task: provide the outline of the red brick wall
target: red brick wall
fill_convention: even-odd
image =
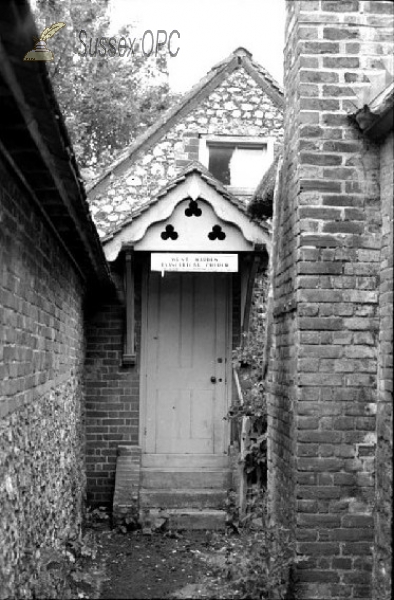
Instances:
[[[275,210],[276,228],[274,256],[274,342],[270,361],[269,436],[270,495],[273,514],[277,521],[292,526],[298,553],[308,557],[298,568],[298,597],[303,599],[368,598],[372,597],[373,508],[374,504],[376,431],[377,346],[379,326],[379,302],[377,284],[380,268],[381,222],[379,199],[379,157],[377,148],[365,140],[348,116],[357,109],[356,91],[370,83],[364,73],[382,68],[381,56],[392,52],[390,2],[372,2],[316,0],[287,2],[287,27],[285,59],[286,110],[285,115],[285,148],[281,190]]]
[[[0,596],[10,598],[31,597],[40,566],[39,550],[43,556],[62,546],[70,536],[78,534],[85,487],[81,423],[82,401],[82,375],[84,348],[83,319],[83,286],[63,247],[52,232],[32,199],[27,196],[14,177],[0,165],[0,485]]]
[[[122,362],[125,327],[125,305],[115,296],[99,299],[94,306],[89,307],[87,327],[87,346],[85,366],[86,424],[86,458],[88,503],[94,505],[105,505],[112,506],[114,488],[117,450],[119,444],[139,445],[139,394],[141,310],[141,291],[140,272],[138,272],[136,282],[136,305],[135,309],[136,327],[136,343],[137,361],[136,365],[123,367]]]

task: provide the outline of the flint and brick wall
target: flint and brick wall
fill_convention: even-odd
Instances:
[[[98,194],[90,201],[92,215],[98,228],[99,234],[104,236],[118,227],[130,214],[131,209],[146,203],[186,165],[191,161],[199,159],[198,149],[200,135],[232,135],[253,136],[257,138],[274,137],[281,145],[283,138],[283,117],[282,112],[251,77],[242,68],[232,73],[193,110],[185,117],[178,122],[154,145],[142,153],[122,176],[114,178],[108,190]]]
[[[287,28],[285,56],[285,149],[279,198],[275,208],[276,246],[273,265],[274,325],[269,374],[269,485],[272,513],[276,521],[291,527],[298,553],[307,557],[298,567],[298,599],[371,598],[375,592],[372,584],[374,528],[376,429],[379,323],[382,308],[379,304],[379,276],[381,268],[381,215],[379,197],[379,149],[363,138],[348,116],[357,110],[357,90],[371,84],[365,75],[383,67],[382,57],[392,52],[392,2],[314,0],[287,2]],[[382,456],[388,449],[387,435],[380,432]],[[388,372],[380,370],[382,379]],[[382,502],[383,513],[388,507]]]
[[[63,248],[52,234],[31,199],[25,196],[11,174],[0,165],[0,374],[2,395],[0,400],[0,594],[2,598],[32,598],[41,562],[40,556],[64,545],[67,539],[78,534],[85,486],[81,424],[82,402],[82,373],[84,346],[82,300],[83,289],[81,281]]]

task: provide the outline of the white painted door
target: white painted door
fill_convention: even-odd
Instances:
[[[166,273],[164,277],[157,273],[150,273],[148,287],[146,365],[146,395],[143,466],[162,467],[166,468],[188,466],[200,467],[209,466],[225,466],[227,459],[226,423],[223,419],[227,412],[226,393],[226,355],[228,314],[227,306],[229,282],[228,275],[194,273]]]

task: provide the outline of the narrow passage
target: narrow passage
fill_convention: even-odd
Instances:
[[[101,532],[98,537],[100,562],[105,565],[105,577],[101,590],[100,600],[122,599],[207,598],[207,584],[212,579],[217,581],[218,567],[225,562],[225,535],[202,531],[154,533],[146,536],[140,531],[124,534],[109,530]]]

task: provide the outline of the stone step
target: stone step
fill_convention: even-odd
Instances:
[[[168,518],[167,528],[175,530],[224,530],[226,521],[226,512],[223,510],[218,510],[208,509],[204,510],[190,509],[170,509],[164,512]],[[163,519],[163,512],[152,508],[149,512],[149,518],[152,524],[157,519]],[[143,519],[143,511],[141,511],[141,519]]]
[[[175,453],[169,454],[155,454],[143,453],[141,457],[141,468],[151,468],[156,469],[165,468],[174,469],[182,468],[186,470],[202,469],[215,470],[228,468],[229,462],[229,458],[227,454],[220,455],[218,454],[179,454]]]
[[[193,489],[206,490],[210,489],[225,490],[231,486],[231,472],[227,469],[221,469],[213,470],[209,469],[187,470],[178,469],[174,470],[153,469],[143,468],[141,472],[141,488],[157,490],[180,490]]]
[[[143,508],[182,509],[223,509],[225,504],[226,496],[226,490],[205,489],[183,490],[173,490],[163,489],[165,490],[140,489],[140,507]]]

